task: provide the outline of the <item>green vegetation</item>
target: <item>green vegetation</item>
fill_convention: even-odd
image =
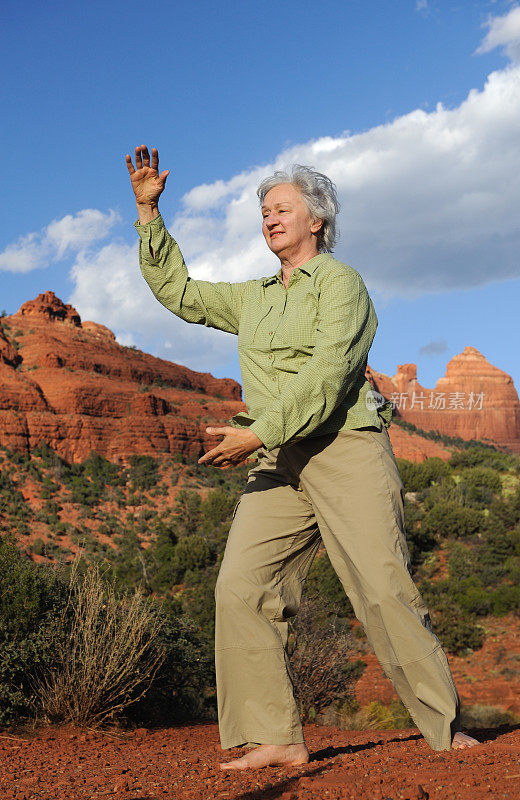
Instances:
[[[200,716],[215,719],[214,679],[212,665],[197,627],[185,614],[172,612],[167,605],[144,595],[140,588],[129,594],[117,591],[100,571],[83,560],[75,563],[72,570],[56,570],[46,564],[37,566],[19,551],[13,539],[0,538],[0,567],[2,578],[0,597],[0,727],[17,720],[33,717],[59,722],[95,725],[110,719],[135,720],[151,724]]]
[[[162,714],[214,715],[213,675],[214,589],[235,506],[243,490],[250,465],[222,471],[198,464],[198,455],[133,456],[126,464],[112,462],[93,452],[82,464],[70,464],[44,443],[26,455],[0,448],[0,567],[6,576],[0,601],[0,726],[35,710],[34,681],[41,670],[51,669],[63,643],[60,637],[67,626],[56,626],[69,576],[71,550],[81,545],[83,558],[79,574],[84,575],[89,564],[103,568],[106,580],[122,598],[138,590],[163,616],[161,628],[171,647],[159,672],[162,682],[151,688],[142,703],[135,701],[124,713],[124,719],[144,719],[152,707],[157,718]],[[396,459],[405,488],[405,522],[414,579],[430,610],[434,630],[449,653],[463,653],[480,648],[485,636],[484,617],[520,613],[520,459],[489,446],[467,445],[445,462],[435,457],[418,464]],[[322,545],[309,571],[304,595],[320,596],[323,632],[333,622],[343,633],[348,632],[354,611]],[[350,708],[350,724],[377,723],[378,715],[388,718],[388,710]],[[322,698],[301,700],[310,719],[331,696],[327,689]],[[192,680],[180,700],[173,686],[187,672]],[[29,608],[23,625],[16,609]],[[9,612],[11,593],[19,597]],[[175,499],[171,500],[172,486],[176,486]]]

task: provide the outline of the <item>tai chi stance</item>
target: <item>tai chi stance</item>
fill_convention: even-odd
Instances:
[[[169,171],[158,173],[158,152],[142,146],[135,148],[135,169],[130,155],[125,156],[138,208],[140,270],[158,301],[187,322],[217,328],[237,335],[246,411],[233,416],[230,425],[205,429],[225,438],[198,461],[224,468],[241,463],[256,450],[258,457],[235,510],[216,586],[216,625],[215,656],[220,737],[222,748],[250,747],[248,754],[220,765],[225,770],[306,763],[309,757],[293,693],[292,675],[287,653],[288,618],[297,613],[306,576],[321,540],[384,671],[432,749],[468,748],[479,743],[459,730],[460,702],[444,650],[431,625],[428,610],[412,579],[403,515],[404,490],[387,430],[391,420],[391,403],[378,403],[364,370],[378,323],[374,307],[359,272],[333,257],[338,206],[334,185],[325,175],[297,164],[290,173],[278,172],[262,181],[258,189],[265,242],[281,263],[275,275],[233,283],[190,279],[180,249],[165,227],[157,205]]]

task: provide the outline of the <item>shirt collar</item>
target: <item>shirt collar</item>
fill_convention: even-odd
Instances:
[[[316,269],[332,254],[328,253],[321,253],[315,256],[299,267],[300,270],[310,276],[316,271]],[[277,280],[282,280],[282,269],[281,267],[275,275],[262,279],[261,284],[265,286]]]

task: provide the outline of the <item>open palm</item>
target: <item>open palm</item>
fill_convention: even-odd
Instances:
[[[159,161],[158,152],[156,148],[152,148],[152,152],[151,161],[148,149],[144,144],[135,148],[135,169],[130,155],[126,154],[126,162],[130,176],[132,186],[136,199],[137,205],[156,205],[159,197],[164,189],[169,170],[165,170],[160,175],[158,171]]]

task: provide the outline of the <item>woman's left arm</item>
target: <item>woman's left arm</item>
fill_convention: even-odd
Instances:
[[[286,443],[294,437],[302,438],[308,435],[327,419],[351,390],[365,367],[378,322],[373,305],[361,276],[354,269],[347,269],[345,273],[332,275],[321,288],[317,324],[317,334],[313,353],[269,407],[249,427],[260,439],[268,450]]]

